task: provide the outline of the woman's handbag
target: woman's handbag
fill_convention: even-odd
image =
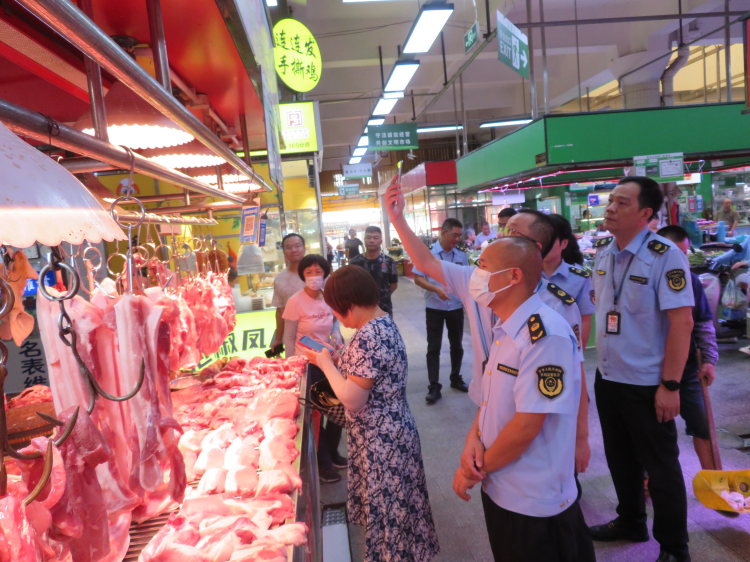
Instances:
[[[337,397],[328,380],[320,369],[313,364],[309,364],[308,369],[308,374],[313,382],[310,387],[310,393],[309,400],[313,408],[319,411],[323,414],[332,422],[341,426],[346,426],[346,419],[345,408]]]

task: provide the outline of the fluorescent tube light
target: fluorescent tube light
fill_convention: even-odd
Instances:
[[[532,122],[532,119],[518,119],[520,120],[497,121],[484,123],[480,125],[480,128],[503,127],[506,126],[511,126],[524,125]]]
[[[412,60],[408,61],[397,61],[393,68],[384,88],[384,92],[403,92],[407,87],[409,82],[420,65],[419,61]]]
[[[363,147],[364,148],[356,148],[353,152],[353,156],[356,157],[360,156],[364,156],[367,151],[367,148]]]
[[[462,130],[462,125],[451,125],[449,126],[441,126],[418,128],[417,131],[419,133],[428,133],[449,131]]]
[[[384,92],[383,98],[387,99],[399,99],[404,97],[404,92],[402,91],[398,91],[400,92]]]
[[[385,123],[385,118],[376,118],[368,120],[367,126],[377,126],[381,125]]]
[[[351,165],[360,163],[362,159],[361,157],[352,157],[351,159],[350,157],[349,164]]]
[[[266,0],[266,3],[268,7],[277,7],[278,3],[277,4],[277,0]]]
[[[357,146],[360,147],[364,146],[364,147],[368,146],[369,143],[368,136],[364,135],[362,136],[361,136],[358,142]]]
[[[403,49],[403,54],[424,53],[428,52],[454,10],[454,4],[432,3],[423,5],[417,18],[409,33]]]
[[[396,104],[400,100],[396,99],[392,99],[388,100],[384,99],[380,99],[377,104],[373,112],[373,115],[388,115],[392,110]]]

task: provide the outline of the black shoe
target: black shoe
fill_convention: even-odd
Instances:
[[[428,392],[425,399],[428,404],[433,404],[441,398],[441,392],[439,388],[431,388]]]
[[[347,458],[340,456],[342,455],[334,454],[332,457],[332,463],[335,468],[342,469],[348,468],[348,462]]]
[[[691,558],[689,554],[678,556],[662,550],[656,562],[691,562]]]
[[[457,390],[461,392],[468,392],[468,387],[465,383],[460,375],[454,379],[452,379],[450,383],[450,387]]]
[[[333,483],[337,482],[341,480],[341,475],[333,469],[328,470],[320,470],[319,474],[319,478],[321,482],[326,483]]]
[[[647,528],[645,524],[639,529],[626,528],[621,526],[618,518],[604,525],[593,526],[589,528],[591,534],[591,538],[596,541],[607,542],[622,540],[633,542],[649,542],[649,536]]]

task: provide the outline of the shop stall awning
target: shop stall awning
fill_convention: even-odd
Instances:
[[[711,159],[750,156],[750,115],[742,115],[744,104],[738,103],[564,115],[549,115],[458,159],[456,163],[459,190],[519,187],[539,187],[546,184],[594,180],[620,174],[623,167],[632,165],[634,156],[678,152],[683,152],[686,161],[706,159],[704,171],[712,169]]]

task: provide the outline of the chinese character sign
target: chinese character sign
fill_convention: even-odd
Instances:
[[[404,123],[368,127],[368,149],[372,151],[414,149],[418,148],[417,123]]]
[[[277,74],[290,89],[299,92],[306,92],[311,90],[319,83],[322,67],[322,61],[320,51],[316,40],[307,28],[297,20],[288,18],[280,21],[273,27],[275,64]]]
[[[11,341],[6,343],[9,351],[7,367],[8,371],[5,387],[5,392],[18,392],[35,385],[49,385],[47,366],[42,343],[38,338],[28,337],[19,348]]]

